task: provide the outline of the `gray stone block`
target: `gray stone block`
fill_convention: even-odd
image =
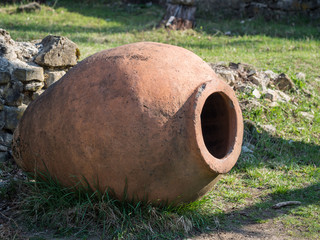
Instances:
[[[24,86],[24,90],[26,91],[35,92],[39,90],[44,86],[44,82],[40,82],[34,81],[32,82],[30,82],[25,85]]]
[[[8,147],[11,147],[12,142],[13,138],[13,134],[12,134],[5,132],[1,131],[0,134],[0,144]]]
[[[1,85],[9,83],[11,79],[11,76],[9,72],[0,72],[0,83]]]
[[[49,35],[42,40],[41,44],[43,47],[35,59],[36,63],[42,66],[55,68],[68,67],[76,65],[80,55],[80,52],[76,44],[67,38],[65,37]]]
[[[13,78],[18,80],[22,82],[34,81],[35,80],[40,81],[44,81],[44,79],[43,68],[38,66],[28,65],[29,66],[21,67],[17,67],[17,68],[13,70]]]
[[[47,70],[46,72],[45,70],[45,88],[47,88],[55,82],[59,80],[62,76],[66,74],[66,72],[64,71],[51,71]]]
[[[23,97],[24,96],[20,93],[23,91],[23,85],[21,82],[17,81],[16,81],[14,82],[13,82],[8,86],[4,89],[3,94],[4,99],[7,105],[12,106],[17,106],[21,105]]]
[[[5,119],[5,124],[4,129],[14,131],[17,126],[19,121],[23,114],[27,106],[25,105],[23,105],[19,107],[10,107],[6,106],[4,107]]]

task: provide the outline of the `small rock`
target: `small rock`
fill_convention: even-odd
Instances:
[[[247,76],[250,77],[256,74],[256,70],[255,69],[251,69],[247,72]]]
[[[270,70],[267,70],[263,72],[267,78],[268,78],[272,81],[274,81],[278,76],[279,75]]]
[[[0,56],[7,59],[14,59],[16,58],[16,54],[14,50],[14,45],[15,43],[11,38],[10,34],[5,30],[0,28]]]
[[[313,121],[314,117],[314,115],[306,112],[299,112],[300,115],[306,119],[310,121]]]
[[[268,88],[264,94],[264,96],[267,100],[268,99],[272,102],[274,102],[278,100],[278,94],[273,90],[269,89]]]
[[[2,72],[1,70],[0,75],[0,83],[1,85],[9,83],[11,79],[11,76],[9,72]]]
[[[283,73],[279,75],[274,81],[275,86],[277,86],[279,90],[283,91],[287,91],[295,88],[295,86],[293,82],[286,74]]]
[[[215,71],[215,73],[222,77],[225,82],[231,86],[234,86],[236,82],[238,73],[234,69],[228,68],[224,66],[217,64],[215,64],[209,63],[210,67]]]
[[[41,9],[41,5],[39,3],[35,2],[31,2],[31,3],[19,6],[17,9],[18,14],[19,13],[24,12],[31,12],[40,11]]]
[[[257,71],[257,70],[254,66],[247,64],[243,63],[239,63],[237,64],[237,68],[239,71],[246,72],[248,77],[249,76],[250,76],[256,73]]]
[[[32,96],[32,100],[34,100],[38,98],[44,91],[45,90],[39,90],[35,92],[34,92]]]
[[[44,81],[43,67],[35,66],[33,65],[29,64],[24,66],[20,66],[13,70],[13,77],[18,80],[24,82],[37,80],[38,81]]]
[[[40,82],[34,81],[32,82],[30,82],[25,85],[24,86],[24,90],[27,91],[35,92],[39,90],[44,86],[44,82]]]
[[[9,133],[5,132],[0,132],[0,144],[4,145],[5,146],[10,147],[13,139],[13,135]]]
[[[66,72],[64,71],[52,71],[49,70],[45,71],[45,87],[43,88],[47,88],[55,82],[59,80],[62,76],[66,74]]]
[[[278,100],[278,101],[285,102],[289,102],[291,99],[291,97],[283,92],[278,90],[275,90],[275,92],[276,92],[279,99]]]
[[[234,90],[237,91],[243,92],[247,94],[251,93],[252,91],[252,86],[250,86],[246,84],[240,83],[242,82],[237,82],[234,86]]]
[[[15,42],[15,51],[18,59],[25,62],[29,62],[32,61],[33,57],[37,55],[39,51],[35,44],[28,42]]]
[[[67,38],[65,37],[49,35],[42,40],[41,44],[43,47],[36,58],[35,57],[35,62],[41,66],[44,66],[54,68],[68,67],[76,65],[78,60],[80,56],[80,52],[76,44]]]
[[[272,102],[268,105],[271,107],[278,107],[279,105],[279,103],[277,102]]]
[[[4,57],[1,57],[0,55],[0,71],[4,72],[8,71],[8,68],[10,64],[8,60]],[[1,44],[0,43],[0,47],[1,49]],[[1,53],[1,50],[0,51]]]
[[[0,152],[4,152],[8,151],[8,147],[1,144],[0,145]]]
[[[255,98],[260,99],[261,95],[259,91],[260,90],[254,89],[252,93],[252,94]]]
[[[250,76],[248,79],[248,80],[254,84],[254,85],[262,87],[262,79],[261,79],[257,76],[255,75]]]
[[[24,105],[22,105],[18,107],[10,107],[6,106],[4,107],[5,119],[5,124],[4,128],[8,130],[14,131],[17,126],[19,121],[23,114],[27,106],[23,104]]]
[[[235,70],[238,70],[240,66],[240,63],[237,63],[229,62],[229,66],[228,67]]]
[[[302,72],[298,72],[296,75],[296,78],[299,80],[305,81],[306,77],[306,74]]]
[[[18,81],[14,81],[5,88],[3,92],[3,97],[7,105],[12,106],[17,106],[21,105],[23,97],[23,96],[21,93],[23,89],[23,85],[22,83]]]

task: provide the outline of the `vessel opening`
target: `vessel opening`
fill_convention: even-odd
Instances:
[[[221,159],[225,157],[228,153],[232,151],[235,142],[236,132],[236,113],[232,101],[223,92],[217,92],[210,95],[206,100],[203,107],[201,114],[201,124],[203,139],[206,147],[209,152],[216,158]]]

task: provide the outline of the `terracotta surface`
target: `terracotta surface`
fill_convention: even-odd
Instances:
[[[59,81],[51,86],[37,99],[29,105],[14,134],[14,156],[17,163],[26,171],[47,171],[65,185],[74,185],[83,179],[87,180],[93,189],[98,188],[103,191],[110,187],[118,198],[122,198],[125,191],[129,199],[156,201],[166,201],[175,203],[192,201],[206,193],[219,178],[219,174],[226,173],[234,166],[240,153],[243,133],[243,123],[241,111],[233,90],[219,78],[204,61],[191,52],[179,47],[156,43],[145,42],[131,44],[100,52],[84,60],[73,68]]]

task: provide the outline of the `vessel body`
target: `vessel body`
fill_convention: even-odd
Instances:
[[[243,130],[243,122],[240,108],[233,90],[215,74],[205,62],[190,51],[179,47],[159,43],[142,42],[122,46],[94,54],[73,67],[63,78],[51,86],[37,99],[29,105],[14,134],[13,152],[15,160],[26,172],[46,172],[58,180],[62,185],[73,186],[81,182],[87,182],[92,189],[110,190],[116,198],[140,201],[177,203],[193,201],[207,192],[218,179],[220,175],[229,171],[237,161],[241,149]]]

